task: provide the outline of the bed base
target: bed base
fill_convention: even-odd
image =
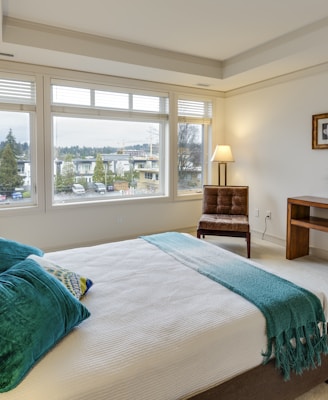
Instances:
[[[290,380],[285,382],[282,376],[275,368],[273,361],[264,366],[262,365],[252,369],[232,379],[206,391],[189,398],[191,400],[216,400],[220,399],[225,400],[292,400],[310,390],[316,386],[328,380],[328,356],[323,356],[321,366],[317,368],[306,371],[301,375],[292,374]]]

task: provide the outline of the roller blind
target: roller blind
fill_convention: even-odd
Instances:
[[[188,122],[206,124],[210,124],[212,117],[212,101],[199,101],[184,99],[178,99],[178,116],[179,122]]]
[[[4,103],[21,104],[35,104],[36,100],[35,87],[35,83],[32,79],[31,81],[11,79],[0,79],[0,102]]]

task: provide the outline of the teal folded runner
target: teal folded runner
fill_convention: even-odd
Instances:
[[[327,333],[325,319],[321,303],[317,296],[307,290],[296,285],[289,281],[261,269],[226,252],[223,252],[218,248],[201,240],[182,234],[174,232],[165,233],[146,236],[141,236],[144,240],[156,246],[182,263],[215,281],[247,299],[260,309],[266,319],[267,341],[267,349],[263,355],[265,364],[274,356],[276,360],[276,367],[282,371],[285,380],[289,380],[291,370],[300,375],[303,371],[321,364],[321,354],[328,354]]]

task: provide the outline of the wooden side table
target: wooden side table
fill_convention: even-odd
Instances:
[[[291,260],[295,258],[304,256],[309,254],[309,230],[312,229],[323,231],[328,233],[328,219],[311,216],[311,207],[324,209],[328,209],[328,198],[324,198],[312,196],[300,196],[302,197],[288,198],[287,203],[287,228],[286,251],[286,258]]]

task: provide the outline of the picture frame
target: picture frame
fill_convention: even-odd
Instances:
[[[312,116],[312,149],[328,149],[328,113],[323,113],[325,114],[317,114]]]

